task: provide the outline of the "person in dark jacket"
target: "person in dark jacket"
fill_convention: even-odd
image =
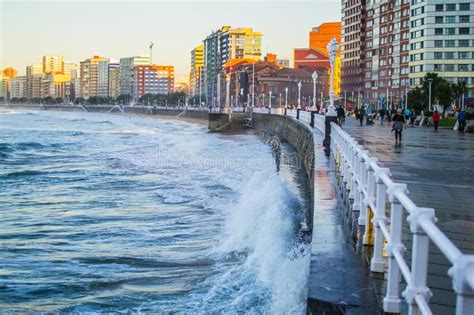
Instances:
[[[381,125],[385,124],[384,123],[384,119],[386,114],[386,110],[387,109],[383,108],[381,110],[380,108],[379,115],[380,115]]]
[[[360,122],[360,126],[363,126],[363,122],[365,115],[366,112],[365,109],[364,105],[363,105],[359,108],[358,113],[358,117]]]
[[[345,111],[341,104],[337,109],[337,117],[338,125],[341,126],[343,125],[345,116]]]
[[[459,112],[457,117],[458,123],[458,130],[460,133],[464,132],[466,125],[466,114],[464,110],[461,110],[461,112]]]
[[[401,145],[403,129],[406,128],[406,120],[404,115],[402,109],[398,109],[396,114],[393,116],[393,120],[392,131],[395,131],[395,135],[396,145],[399,144]]]
[[[432,116],[432,118],[435,132],[436,131],[438,131],[438,127],[440,118],[440,116],[437,110],[435,110],[435,111]]]

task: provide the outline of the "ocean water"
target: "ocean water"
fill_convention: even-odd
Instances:
[[[179,121],[122,115],[60,112],[0,110],[0,312],[125,313],[240,314],[301,314],[305,312],[309,261],[308,248],[299,241],[298,232],[305,217],[305,196],[299,183],[301,170],[292,163],[284,163],[278,175],[271,149],[252,133],[232,135],[208,133],[206,126]],[[283,156],[295,156],[290,147],[283,146]]]

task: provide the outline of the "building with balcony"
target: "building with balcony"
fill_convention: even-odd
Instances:
[[[102,86],[98,83],[102,82],[103,84],[103,80],[100,80],[100,69],[99,64],[107,60],[106,58],[98,56],[93,57],[85,60],[80,63],[80,97],[87,99],[93,96],[100,96],[102,92],[100,88]]]
[[[204,63],[204,45],[200,44],[191,51],[191,67],[189,84],[190,92],[192,96],[202,94],[202,71]]]
[[[432,72],[452,83],[463,81],[467,83],[468,89],[466,97],[474,97],[473,87],[474,81],[474,0],[427,0],[423,1],[413,1],[410,9],[411,13],[410,20],[409,78],[411,87],[422,85],[422,79],[427,73]]]
[[[132,57],[120,58],[120,94],[132,96],[134,93],[134,89],[133,91],[135,81],[134,76],[134,68],[137,66],[146,65],[150,65],[150,60],[148,56],[134,56]]]
[[[43,56],[42,61],[43,73],[48,74],[56,73],[61,74],[65,73],[64,72],[64,57],[62,56]]]
[[[41,97],[43,98],[50,97],[54,99],[61,98],[65,102],[71,101],[71,76],[63,74],[48,74],[43,77],[41,84]]]
[[[121,64],[112,62],[108,64],[108,97],[115,98],[117,98],[120,94],[120,65]]]
[[[364,86],[365,52],[366,5],[366,0],[342,0],[341,43],[341,92],[356,93],[363,90]]]
[[[27,66],[26,71],[26,86],[27,84],[26,97],[29,99],[37,98],[41,98],[41,81],[43,77],[43,65],[41,64],[34,64],[30,66]]]
[[[140,97],[146,94],[168,94],[174,91],[174,66],[152,65],[140,65],[134,67],[134,85],[133,90],[134,92],[133,97],[134,101],[138,101]]]
[[[26,81],[26,75],[24,76],[17,76],[11,79],[10,98],[15,98],[19,99],[22,98],[26,98],[26,92],[27,88]]]

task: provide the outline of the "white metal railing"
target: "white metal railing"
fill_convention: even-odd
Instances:
[[[432,314],[429,304],[429,300],[432,294],[427,285],[429,250],[429,241],[433,242],[450,262],[452,266],[448,272],[453,280],[453,287],[457,296],[456,307],[456,315],[463,315],[474,314],[474,255],[464,255],[446,236],[436,225],[435,209],[429,208],[420,208],[409,198],[406,184],[396,183],[391,179],[389,169],[380,167],[377,160],[371,156],[356,140],[344,131],[337,124],[331,123],[331,147],[340,172],[340,187],[347,191],[347,196],[352,203],[352,211],[359,211],[358,224],[365,227],[363,238],[364,245],[374,245],[373,255],[370,266],[372,272],[383,273],[385,269],[384,250],[388,257],[388,271],[386,295],[383,302],[384,311],[390,313],[400,313],[401,308],[400,289],[400,275],[406,281],[406,288],[402,294],[409,306],[409,314]],[[410,266],[403,256],[405,248],[402,242],[402,226],[404,214],[404,210],[408,212],[408,220],[413,239],[412,244],[412,254]],[[390,218],[386,214],[386,193],[390,204]],[[384,249],[384,242],[388,243]]]

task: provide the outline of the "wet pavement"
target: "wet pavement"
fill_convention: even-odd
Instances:
[[[474,254],[474,134],[460,134],[452,129],[440,128],[436,133],[432,128],[424,127],[409,127],[404,130],[402,145],[396,146],[390,123],[385,122],[385,126],[380,126],[380,121],[376,121],[375,125],[360,127],[355,119],[347,118],[343,128],[358,140],[372,155],[379,159],[381,166],[390,168],[394,180],[408,185],[410,198],[420,207],[431,207],[435,209],[439,227],[456,246],[465,254]],[[434,294],[431,300],[431,304],[435,314],[454,314],[455,296],[452,290],[452,282],[446,273],[450,266],[447,260],[432,243],[430,247],[428,285]],[[407,246],[406,258],[411,257],[411,236],[405,220],[404,235],[404,241]],[[376,281],[379,295],[384,295],[384,281],[382,276]]]
[[[342,218],[341,201],[337,196],[336,187],[336,181],[334,161],[325,156],[322,144],[323,135],[315,129],[314,134],[315,160],[314,171],[314,212],[310,272],[308,290],[308,314],[340,314],[363,315],[380,314],[380,310],[371,278],[370,269],[365,259],[354,250],[349,231]]]

